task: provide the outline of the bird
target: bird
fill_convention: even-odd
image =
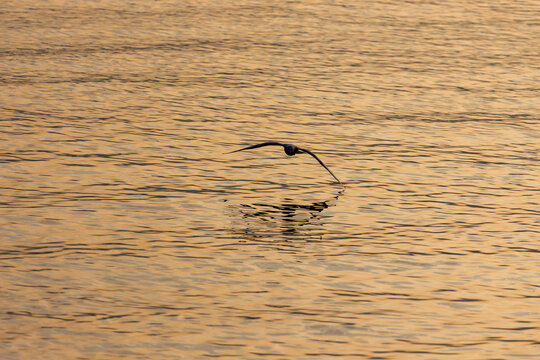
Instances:
[[[296,154],[305,153],[309,154],[313,157],[332,175],[335,180],[343,186],[343,184],[332,172],[314,153],[306,149],[301,148],[296,146],[292,144],[285,144],[278,142],[272,141],[269,141],[254,145],[243,148],[229,152],[226,154],[238,152],[240,151],[253,149],[266,146],[282,146],[286,155],[291,156]]]

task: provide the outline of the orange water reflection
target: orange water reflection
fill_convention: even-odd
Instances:
[[[1,280],[1,358],[180,358],[201,359],[210,357],[311,359],[328,357],[394,359],[521,358],[538,356],[538,178],[539,128],[536,3],[531,1],[476,3],[457,1],[441,4],[389,2],[333,3],[324,1],[271,4],[256,2],[65,2],[6,1],[0,14],[3,45],[0,54],[0,132],[2,171],[0,175]],[[281,151],[264,148],[233,154],[223,153],[264,140],[288,141],[315,151],[346,185],[344,192],[311,156],[285,157]]]

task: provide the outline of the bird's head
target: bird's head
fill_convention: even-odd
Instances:
[[[291,156],[295,155],[298,151],[299,150],[297,146],[290,144],[284,144],[284,150],[287,155]]]

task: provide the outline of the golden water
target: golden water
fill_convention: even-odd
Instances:
[[[539,153],[540,7],[538,1],[361,2],[328,0],[279,2],[247,1],[6,1],[0,5],[0,230],[0,287],[0,358],[5,359],[329,359],[520,359],[540,357],[540,247]],[[266,140],[287,141],[314,151],[346,185],[345,190],[309,155],[286,157],[280,148],[268,147],[231,154],[223,153]]]

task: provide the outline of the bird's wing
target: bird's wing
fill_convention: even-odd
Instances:
[[[268,141],[270,142],[266,142],[250,146],[237,150],[230,152],[227,153],[232,153],[245,150],[257,148],[265,146],[273,145],[277,145],[282,146],[284,145],[278,142]]]
[[[343,185],[341,182],[332,172],[315,154],[310,151],[305,149],[299,148],[300,151],[303,152],[307,153],[314,157],[332,176],[341,184]]]

